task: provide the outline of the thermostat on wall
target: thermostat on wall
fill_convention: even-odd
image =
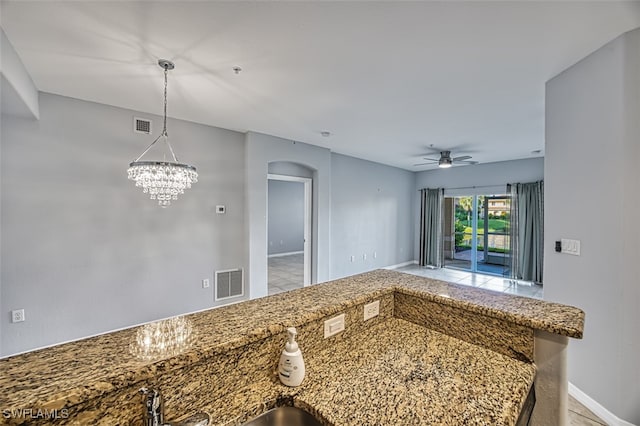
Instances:
[[[225,214],[226,212],[226,207],[223,205],[217,205],[216,208],[216,213],[219,214]]]

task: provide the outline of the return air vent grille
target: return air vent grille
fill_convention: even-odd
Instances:
[[[215,300],[220,300],[234,297],[243,296],[244,292],[243,279],[243,269],[234,269],[228,270],[216,271],[215,278]]]
[[[134,132],[138,133],[147,134],[151,134],[152,128],[152,124],[151,120],[141,118],[137,117],[134,117]]]

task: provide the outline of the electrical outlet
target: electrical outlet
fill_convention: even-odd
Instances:
[[[21,309],[17,310],[13,310],[12,313],[12,323],[22,322],[25,321],[25,313],[24,309]]]
[[[341,332],[345,329],[345,314],[341,314],[324,322],[324,338],[327,338]]]
[[[364,321],[366,321],[374,317],[379,315],[379,310],[380,302],[381,301],[377,300],[375,301],[365,305],[364,308]]]
[[[210,283],[209,279],[203,279],[202,282],[202,288],[208,288],[210,287]]]

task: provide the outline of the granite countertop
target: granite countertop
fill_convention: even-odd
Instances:
[[[537,372],[534,365],[513,359],[400,319],[391,318],[373,326],[354,338],[342,341],[335,347],[311,353],[303,353],[308,372],[301,386],[293,388],[280,385],[276,376],[229,395],[213,407],[204,407],[210,414],[214,425],[227,426],[241,424],[276,404],[276,400],[284,400],[313,414],[326,425],[345,426],[402,424],[406,425],[465,424],[515,425]]]
[[[218,308],[186,316],[192,328],[192,337],[187,348],[182,353],[172,356],[141,358],[134,348],[140,326],[0,360],[0,407],[31,406],[54,409],[73,405],[83,400],[99,397],[116,389],[132,385],[167,371],[207,359],[213,354],[221,353],[280,333],[292,324],[305,324],[384,295],[400,292],[480,313],[487,316],[509,320],[517,324],[566,336],[581,338],[584,324],[584,313],[578,308],[463,286],[387,270],[378,270],[290,292]],[[296,310],[290,310],[291,305],[296,306]]]

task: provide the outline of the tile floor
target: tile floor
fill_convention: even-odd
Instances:
[[[398,271],[486,289],[540,299],[543,299],[543,287],[529,282],[515,281],[496,276],[487,275],[446,268],[438,269],[426,269],[417,265],[410,265],[397,269]],[[268,259],[268,283],[269,295],[275,294],[303,287],[303,254],[298,254],[278,257],[272,257]],[[606,425],[606,423],[572,397],[569,395],[569,425],[574,426],[589,426]]]
[[[303,273],[303,253],[284,256],[272,257],[268,257],[268,294],[271,295],[303,287],[304,278]]]
[[[602,425],[607,426],[607,424],[588,409],[571,396],[569,396],[569,425],[574,426],[598,426]]]
[[[491,290],[539,299],[543,299],[543,287],[529,282],[511,280],[503,277],[469,272],[461,270],[447,268],[435,269],[430,269],[422,267],[418,265],[410,265],[396,269],[399,271],[454,283],[462,284]]]

